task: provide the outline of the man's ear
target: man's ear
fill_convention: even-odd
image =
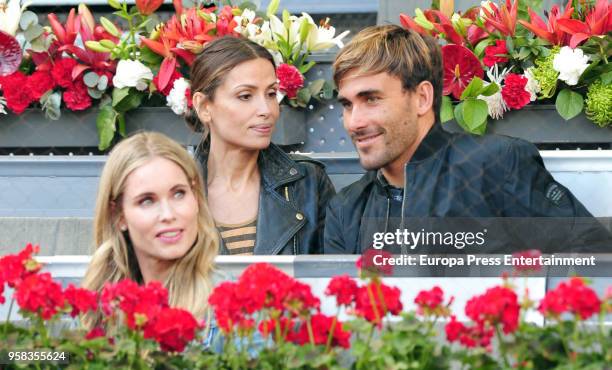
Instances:
[[[416,101],[416,109],[417,115],[421,116],[424,115],[433,109],[434,93],[433,85],[428,81],[421,81],[417,86],[414,92],[417,98]]]
[[[211,116],[208,107],[210,101],[206,95],[200,92],[193,93],[193,107],[197,114],[201,122],[208,124],[211,120]]]

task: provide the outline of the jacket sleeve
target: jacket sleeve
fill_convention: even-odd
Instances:
[[[555,180],[545,166],[537,148],[532,144],[519,139],[513,139],[507,153],[506,160],[506,168],[504,188],[504,216],[511,217],[529,218],[524,221],[533,223],[532,228],[540,228],[532,231],[545,236],[543,243],[548,245],[552,252],[600,251],[604,246],[610,252],[611,234],[601,225],[575,196],[564,186]],[[540,217],[553,218],[546,221],[535,220]],[[522,228],[522,235],[528,235],[529,230]]]
[[[319,176],[320,178],[318,188],[318,210],[317,229],[318,235],[317,239],[318,241],[316,250],[311,251],[312,254],[323,254],[324,252],[323,248],[324,244],[324,233],[326,214],[330,200],[332,199],[335,194],[335,190],[334,186],[326,172],[321,167],[316,170],[320,172]]]
[[[343,235],[342,207],[339,203],[340,199],[338,195],[329,202],[326,213],[323,247],[324,254],[351,254],[355,252],[348,250]]]

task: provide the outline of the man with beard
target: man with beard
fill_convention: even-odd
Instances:
[[[608,235],[579,201],[547,171],[536,147],[523,140],[503,136],[487,135],[451,134],[442,129],[440,118],[443,85],[441,50],[434,39],[394,25],[367,27],[339,52],[334,63],[334,77],[339,93],[338,99],[343,107],[343,123],[357,150],[362,167],[368,171],[361,179],[345,188],[333,198],[328,207],[325,227],[324,252],[330,254],[356,254],[376,245],[374,237],[408,229],[422,232],[421,246],[428,231],[453,232],[480,232],[489,245],[508,248],[508,234],[521,238],[544,235],[539,245],[523,245],[515,248],[530,249],[578,239],[572,246],[585,244],[584,236]],[[404,253],[416,247],[417,238],[391,238],[397,251]],[[562,224],[546,223],[544,230],[530,221],[536,218],[560,218]],[[436,229],[425,219],[442,221]],[[576,219],[589,220],[586,226],[580,226]],[[462,217],[466,222],[451,222]],[[508,222],[509,218],[516,218],[517,222]],[[537,240],[531,239],[526,243],[533,244]]]

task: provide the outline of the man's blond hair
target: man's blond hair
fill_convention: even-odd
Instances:
[[[442,58],[440,48],[436,40],[428,36],[422,36],[414,31],[404,29],[396,25],[369,26],[360,32],[339,52],[333,65],[333,75],[335,83],[339,87],[343,78],[350,72],[355,71],[361,75],[372,75],[385,72],[400,79],[405,90],[413,91],[421,81],[428,81],[433,85],[434,95],[433,106],[436,122],[440,122],[439,115],[442,97]]]

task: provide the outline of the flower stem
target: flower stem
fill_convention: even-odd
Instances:
[[[503,337],[500,329],[498,325],[496,325],[495,328],[496,335],[498,340],[499,344],[500,353],[504,363],[506,369],[511,367],[507,357],[507,351],[505,343],[503,340]]]
[[[4,333],[5,335],[3,336],[7,337],[8,331],[8,326],[10,322],[10,319],[14,303],[15,299],[13,298],[11,298],[11,303],[10,301],[9,309],[5,323]]]
[[[310,343],[314,346],[315,344],[313,331],[312,326],[311,317],[309,316],[306,323],[307,323],[307,329]]]

